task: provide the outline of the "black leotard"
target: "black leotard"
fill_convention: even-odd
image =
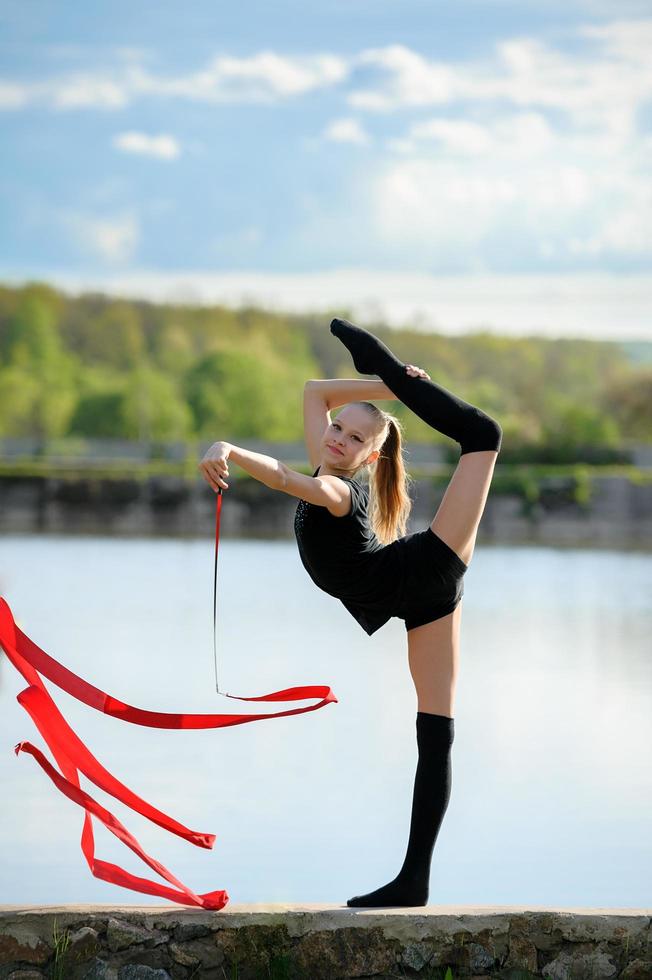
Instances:
[[[453,550],[429,528],[415,531],[383,546],[371,528],[368,519],[369,489],[356,478],[339,477],[349,483],[351,491],[351,510],[343,518],[332,515],[326,507],[313,504],[301,499],[296,509],[294,528],[301,560],[313,581],[323,591],[339,599],[367,633],[372,635],[394,616],[404,619],[407,630],[442,617],[453,611],[463,596],[462,579],[467,567]]]
[[[368,516],[369,495],[367,487],[355,478],[339,477],[349,484],[351,492],[351,507],[347,516],[337,517],[330,513],[326,507],[300,500],[296,510],[294,528],[302,563],[317,586],[329,594],[338,598],[370,635],[380,628],[393,614],[403,583],[403,557],[398,548],[382,544],[370,527]],[[313,476],[319,472],[319,466]]]

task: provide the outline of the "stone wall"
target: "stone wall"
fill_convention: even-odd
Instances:
[[[230,905],[216,913],[176,906],[88,906],[40,907],[0,906],[0,980],[190,980],[338,980],[342,978],[386,978],[535,980],[651,980],[650,909],[562,909],[538,907],[429,906],[422,909],[361,910],[321,905],[272,905]]]
[[[210,536],[214,530],[216,497],[199,473],[194,479],[162,475],[145,479],[89,476],[25,477],[14,475],[0,477],[0,533],[25,533]],[[652,548],[652,483],[648,478],[638,482],[623,476],[602,475],[590,478],[590,498],[585,506],[573,500],[569,478],[558,478],[541,487],[539,501],[530,505],[519,495],[490,491],[478,535],[478,543],[544,543],[548,545],[574,544],[647,549]],[[292,538],[296,498],[271,490],[258,481],[232,474],[222,505],[221,532],[224,536]],[[444,492],[432,478],[415,478],[411,493],[414,503],[408,531],[426,527],[436,512]]]

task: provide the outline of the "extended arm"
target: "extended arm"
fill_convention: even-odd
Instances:
[[[396,395],[380,380],[348,379],[310,379],[305,385],[319,392],[326,403],[329,410],[345,404],[351,401],[392,399],[396,401]]]
[[[239,464],[244,470],[256,479],[272,489],[282,490],[285,484],[286,465],[272,456],[247,450],[227,442],[228,452],[228,458]]]
[[[216,492],[218,488],[229,488],[224,478],[228,473],[227,460],[233,459],[253,477],[271,488],[330,509],[341,508],[343,504],[347,504],[350,490],[345,482],[332,475],[326,475],[314,478],[295,471],[282,462],[273,457],[247,450],[224,441],[220,441],[211,446],[199,466],[205,478]]]

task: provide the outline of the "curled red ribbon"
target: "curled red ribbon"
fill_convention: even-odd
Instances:
[[[199,847],[212,849],[216,835],[191,830],[138,796],[100,764],[65,720],[44,685],[41,674],[78,700],[103,713],[133,724],[162,729],[200,729],[217,728],[314,711],[337,699],[329,686],[298,686],[255,697],[224,696],[244,701],[285,702],[317,698],[320,702],[305,707],[260,714],[195,714],[156,712],[131,706],[98,689],[65,667],[38,647],[16,624],[8,603],[0,596],[0,645],[9,659],[30,685],[17,695],[17,700],[30,715],[59,765],[61,772],[57,771],[38,749],[29,742],[21,741],[15,747],[16,756],[21,751],[31,754],[61,792],[86,810],[80,845],[92,874],[97,878],[136,891],[161,897],[176,903],[214,910],[222,909],[230,899],[225,889],[197,895],[155,859],[146,853],[136,839],[112,813],[100,805],[80,787],[79,772],[83,774],[100,788],[161,827]],[[170,888],[152,880],[135,876],[119,866],[96,858],[91,815],[97,817],[113,834],[175,888]],[[221,498],[218,494],[218,529]]]

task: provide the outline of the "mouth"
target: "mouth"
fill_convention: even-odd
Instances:
[[[331,446],[327,446],[328,449],[332,452],[338,455],[342,455],[344,454],[335,448],[336,447]]]

